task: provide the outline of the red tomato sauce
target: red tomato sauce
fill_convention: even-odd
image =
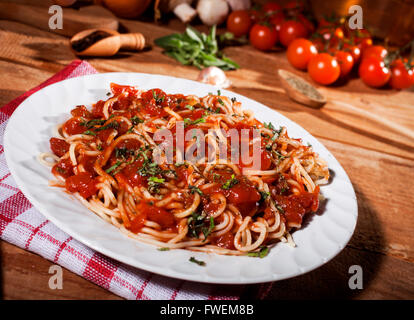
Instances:
[[[301,224],[303,219],[304,215],[311,212],[316,212],[318,208],[319,202],[318,200],[319,188],[317,188],[314,193],[305,192],[298,195],[294,195],[284,196],[280,195],[272,196],[275,200],[284,211],[284,216],[288,223]]]
[[[71,115],[74,117],[82,117],[87,118],[87,119],[92,117],[92,115],[87,109],[84,105],[79,105],[81,106],[77,106],[75,109],[71,110]]]
[[[232,250],[235,250],[234,243],[234,236],[232,232],[230,231],[220,236],[212,238],[211,243],[218,246],[219,247]]]
[[[207,195],[211,195],[217,193],[222,193],[226,198],[228,202],[237,206],[243,216],[248,215],[258,206],[258,202],[261,198],[261,195],[248,179],[243,176],[233,176],[238,182],[226,190],[223,186],[230,180],[232,180],[232,173],[225,170],[217,170],[209,174],[212,182],[217,182],[217,185],[211,187],[203,191]]]
[[[66,159],[60,160],[59,162],[52,167],[52,173],[56,175],[58,175],[64,178],[67,178],[73,175],[73,168],[71,160],[68,158]]]
[[[55,138],[54,137],[50,139],[50,147],[53,153],[59,157],[61,157],[69,151],[69,149],[70,145],[65,141],[66,140]]]
[[[81,125],[82,121],[81,119],[77,118],[70,118],[63,126],[64,130],[70,135],[80,134],[87,130],[85,126]]]
[[[93,195],[97,192],[96,182],[91,173],[87,172],[82,172],[78,174],[67,178],[65,183],[66,187],[67,190],[73,193],[78,192],[79,192],[80,195],[86,199]]]
[[[177,229],[176,222],[173,214],[169,212],[162,208],[157,207],[149,203],[143,201],[137,205],[137,211],[139,214],[131,221],[131,225],[128,229],[132,232],[135,233],[139,232],[144,225],[146,219],[157,223],[164,229],[168,229],[172,231],[176,231]]]

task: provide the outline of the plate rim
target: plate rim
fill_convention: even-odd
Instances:
[[[20,190],[36,209],[47,219],[51,221],[54,225],[67,234],[86,246],[102,254],[111,259],[116,260],[127,265],[144,271],[154,273],[166,277],[195,282],[213,284],[237,285],[265,283],[288,279],[303,275],[316,269],[324,265],[336,257],[345,247],[349,242],[355,232],[358,216],[358,205],[355,190],[349,177],[345,170],[339,162],[329,150],[321,142],[298,123],[290,119],[275,109],[271,108],[260,102],[247,97],[239,93],[198,82],[193,80],[166,75],[145,73],[129,72],[106,72],[79,76],[62,80],[42,88],[25,99],[13,112],[7,121],[6,128],[4,134],[4,149],[6,162],[12,176]],[[251,101],[270,111],[275,113],[285,121],[297,126],[311,137],[317,141],[320,146],[329,154],[343,172],[346,183],[350,185],[352,192],[352,198],[355,209],[353,216],[353,220],[352,231],[347,235],[346,240],[339,247],[335,254],[324,260],[321,264],[317,264],[293,275],[285,273],[276,277],[271,277],[267,276],[261,280],[257,278],[249,279],[242,281],[208,277],[208,279],[200,277],[200,274],[187,274],[170,269],[167,274],[163,272],[164,268],[159,268],[156,266],[149,267],[146,263],[135,260],[129,257],[96,245],[53,216],[48,214],[48,209],[46,209],[26,187],[26,184],[21,180],[14,163],[11,160],[8,146],[11,142],[9,137],[10,125],[17,114],[23,113],[26,105],[30,105],[32,99],[46,90],[56,90],[55,87],[63,86],[67,83],[73,81],[79,81],[83,79],[98,77],[104,78],[111,75],[126,76],[132,76],[161,77],[167,79],[171,79],[188,82],[214,90],[220,89],[224,93],[230,93],[242,97],[247,101]],[[149,245],[134,239],[132,240],[144,245],[149,246]],[[209,255],[215,255],[212,253],[202,253]]]

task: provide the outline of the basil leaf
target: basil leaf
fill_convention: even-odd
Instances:
[[[158,46],[164,49],[163,53],[171,57],[184,65],[193,65],[200,69],[204,67],[212,66],[216,66],[225,70],[231,70],[239,68],[238,64],[226,57],[219,51],[216,32],[216,26],[213,26],[210,30],[209,34],[202,33],[193,28],[188,26],[183,34],[174,34],[156,39],[154,43]]]

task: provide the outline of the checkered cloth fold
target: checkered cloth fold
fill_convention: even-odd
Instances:
[[[111,259],[87,247],[59,229],[34,208],[17,187],[7,166],[4,153],[3,140],[4,133],[8,120],[15,109],[30,95],[48,85],[65,79],[98,72],[87,61],[75,60],[67,67],[40,85],[30,90],[0,109],[0,238],[4,240],[41,256],[122,297],[130,299],[239,299],[241,294],[246,290],[246,286],[231,286],[211,285],[172,279],[134,268]],[[258,288],[258,298],[263,298],[270,289],[270,285],[263,285]]]

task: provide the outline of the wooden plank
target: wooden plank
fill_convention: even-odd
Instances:
[[[385,255],[368,252],[347,247],[339,255],[322,267],[310,273],[291,279],[275,282],[267,298],[272,299],[324,299],[328,298],[371,299],[414,299],[414,264]],[[121,298],[64,269],[63,270],[63,290],[51,290],[48,285],[50,275],[48,271],[52,263],[36,255],[0,240],[1,263],[2,267],[0,275],[2,286],[2,299],[49,299],[53,300],[62,299],[119,299]],[[351,265],[358,265],[362,267],[363,273],[363,290],[351,290],[348,285],[350,275],[348,272]],[[249,286],[243,297],[247,298],[256,296],[258,292],[258,286]]]
[[[53,263],[37,255],[19,248],[4,241],[0,241],[0,259],[1,263],[0,278],[2,297],[4,299],[83,299],[121,299],[121,298],[98,286],[63,268],[63,288],[53,290],[49,288],[48,284],[51,276],[48,272]]]
[[[393,256],[407,261],[414,262],[414,232],[414,222],[413,215],[414,201],[413,190],[410,183],[414,177],[414,160],[399,157],[336,142],[323,138],[319,140],[334,154],[349,176],[357,195],[359,215],[356,229],[349,245],[362,250],[367,250]]]
[[[311,272],[301,276],[286,280],[275,282],[272,289],[266,299],[369,299],[414,299],[414,264],[387,256],[359,250],[347,247],[337,256],[325,265]],[[349,268],[354,265],[360,266],[362,270],[363,289],[350,289],[348,282],[352,274],[349,273]],[[250,296],[255,292],[249,292]]]

